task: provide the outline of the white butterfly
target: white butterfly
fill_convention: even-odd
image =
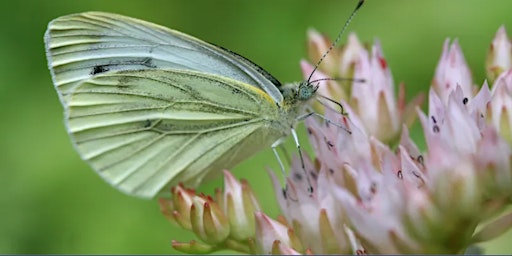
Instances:
[[[66,126],[76,149],[84,160],[102,177],[113,186],[128,194],[150,199],[166,188],[180,183],[195,187],[223,169],[230,168],[264,148],[271,146],[284,173],[284,168],[275,149],[291,133],[303,160],[294,126],[300,120],[315,113],[307,110],[307,102],[314,98],[318,85],[310,81],[314,71],[310,75],[308,80],[299,83],[283,85],[270,74],[249,60],[235,53],[174,30],[144,21],[116,14],[99,12],[86,12],[60,17],[50,22],[44,38],[48,63],[54,84],[65,111]],[[315,70],[339,39],[365,0],[360,0],[334,42],[317,64]],[[311,190],[310,176],[306,175]]]
[[[298,117],[305,113],[306,102],[314,96],[316,88],[307,81],[289,85],[283,85],[259,66],[237,54],[182,33],[144,21],[115,14],[98,12],[87,12],[60,17],[50,22],[45,35],[45,42],[48,61],[54,84],[65,111],[66,126],[76,149],[84,160],[105,180],[123,192],[141,197],[150,198],[165,188],[181,182],[189,186],[195,186],[224,168],[231,168],[243,160],[266,147],[278,145],[282,139],[292,133],[297,141],[294,129]]]

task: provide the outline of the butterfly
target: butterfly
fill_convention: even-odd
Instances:
[[[291,84],[282,84],[263,68],[234,52],[205,42],[184,33],[145,21],[116,14],[101,12],[85,12],[60,17],[50,22],[44,37],[47,59],[53,82],[65,113],[65,125],[76,151],[100,176],[113,186],[125,193],[144,198],[152,198],[168,187],[182,183],[187,186],[195,187],[217,174],[220,170],[233,167],[245,159],[268,147],[275,148],[291,133],[298,145],[295,127],[299,119],[308,114],[307,103],[315,97],[317,86],[308,81]]]

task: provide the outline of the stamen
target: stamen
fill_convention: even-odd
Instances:
[[[422,155],[419,155],[416,160],[417,162],[423,166],[424,164],[424,159]]]

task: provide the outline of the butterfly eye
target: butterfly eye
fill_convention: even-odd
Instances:
[[[300,83],[298,88],[297,95],[298,99],[302,101],[305,101],[311,99],[315,93],[318,87],[319,86],[313,86],[309,83],[305,81]]]

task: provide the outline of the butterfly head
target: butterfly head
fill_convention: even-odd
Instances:
[[[288,84],[285,85],[280,88],[282,94],[285,102],[290,103],[297,103],[307,101],[313,98],[318,88],[318,85],[315,85],[307,81],[303,81],[298,83]]]

